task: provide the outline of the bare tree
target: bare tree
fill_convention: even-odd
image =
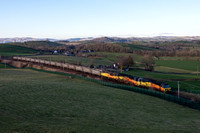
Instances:
[[[121,69],[128,68],[135,65],[135,60],[132,58],[134,57],[128,56],[124,57],[119,58],[119,60],[117,62],[119,65]]]
[[[143,63],[141,65],[146,69],[144,70],[153,71],[154,71],[155,61],[153,57],[151,56],[145,56],[142,61],[141,63]]]

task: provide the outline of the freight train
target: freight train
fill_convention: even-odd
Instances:
[[[151,79],[143,78],[130,75],[124,74],[117,74],[105,73],[101,73],[101,76],[103,76],[109,79],[112,79],[118,81],[124,82],[132,85],[144,88],[153,89],[166,93],[164,92],[170,92],[171,90],[171,89],[170,85],[165,83],[161,82]]]
[[[72,70],[76,71],[80,71],[81,72],[86,73],[97,76],[101,76],[101,70],[88,68],[89,67],[75,65],[66,63],[62,63],[53,61],[42,60],[40,59],[36,59],[24,57],[13,57],[14,60],[23,61],[35,63],[46,65],[52,66],[55,67],[59,67]]]
[[[165,83],[161,82],[151,79],[149,79],[123,74],[118,73],[102,72],[102,70],[90,68],[83,66],[74,65],[66,63],[62,63],[51,61],[44,60],[38,59],[29,58],[25,57],[13,57],[14,60],[24,61],[29,62],[42,64],[46,65],[50,65],[55,67],[59,67],[69,69],[76,71],[82,72],[83,73],[87,73],[95,76],[102,77],[106,79],[111,80],[118,82],[124,83],[136,86],[150,89],[154,89],[165,93],[171,91],[171,89],[170,85]]]

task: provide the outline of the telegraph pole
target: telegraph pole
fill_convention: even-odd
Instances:
[[[63,72],[64,70],[64,62],[63,60],[62,66],[63,68]]]
[[[178,80],[178,99],[180,96],[180,85]]]

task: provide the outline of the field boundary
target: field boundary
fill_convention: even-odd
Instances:
[[[170,67],[159,65],[159,67],[161,67],[170,69],[184,72],[191,73],[191,75],[194,71],[187,70],[183,69],[181,69]]]
[[[16,67],[11,65],[7,63],[3,63],[0,62],[0,64],[5,65],[6,64],[6,66],[9,66],[11,68],[16,68]],[[6,68],[1,68],[4,69]]]
[[[125,85],[120,84],[116,84],[99,80],[98,80],[91,78],[85,77],[78,75],[66,73],[51,71],[43,70],[29,67],[24,69],[29,69],[40,72],[44,72],[54,74],[62,75],[75,78],[82,79],[84,80],[93,82],[106,86],[120,89],[125,90],[131,91],[148,95],[160,98],[161,99],[172,102],[189,107],[195,109],[200,110],[200,101],[194,101],[184,98],[180,97],[179,99],[177,96],[171,95],[156,91],[147,89],[141,88]]]

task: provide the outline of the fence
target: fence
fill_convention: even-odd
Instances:
[[[91,81],[96,83],[101,84],[105,86],[117,88],[130,91],[136,92],[149,95],[172,102],[182,105],[187,106],[191,108],[200,110],[200,101],[194,101],[187,99],[181,97],[179,98],[176,96],[152,90],[141,88],[125,85],[120,84],[116,84],[99,80],[94,79],[77,75],[65,73],[49,71],[44,70],[40,70],[32,68],[27,68],[32,70],[45,72],[56,74],[68,76],[75,78],[83,79],[84,80]]]
[[[192,93],[196,94],[200,94],[200,87],[198,86],[196,86],[190,83],[190,84],[186,82],[188,81],[181,81],[179,82],[181,87],[181,91]],[[173,91],[177,91],[178,90],[177,85],[177,81],[171,81],[169,82],[165,82],[171,85]]]

